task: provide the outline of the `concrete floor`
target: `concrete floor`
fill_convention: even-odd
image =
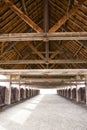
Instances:
[[[40,95],[26,101],[25,102],[15,106],[8,109],[3,112],[0,113],[0,130],[87,130],[87,109],[71,102],[63,98],[58,96],[59,95]]]

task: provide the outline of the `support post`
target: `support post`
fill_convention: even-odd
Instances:
[[[49,4],[48,6],[48,0],[43,0],[44,4],[44,32],[47,33],[49,29],[49,6],[48,8]],[[49,41],[46,39],[45,43],[46,47],[45,45],[46,49],[46,59],[47,61],[48,62],[49,56]],[[49,67],[49,66],[47,62],[47,67],[48,69]]]
[[[70,85],[70,99],[72,100],[73,97],[72,92],[72,88],[73,90],[72,85],[71,85]],[[70,80],[70,84],[71,84],[71,82]]]
[[[67,89],[67,99],[69,97],[68,94],[68,86]]]
[[[24,95],[24,99],[26,99],[26,82],[25,84]]]
[[[6,105],[10,105],[11,103],[11,84],[12,76],[10,74],[9,79],[10,77],[10,83],[9,81],[7,88],[6,86],[5,95],[5,103]]]
[[[77,81],[77,80],[81,80],[81,77],[78,75],[77,74],[76,81],[76,102],[79,102],[80,98],[79,93],[79,87]]]
[[[65,96],[65,86],[64,88],[64,98]]]
[[[72,101],[72,87],[71,85],[70,91],[71,95],[70,93],[70,98]]]
[[[78,91],[78,85],[76,85],[76,102],[79,102],[79,98]]]
[[[20,101],[20,74],[19,76],[19,82],[18,93],[18,101]]]

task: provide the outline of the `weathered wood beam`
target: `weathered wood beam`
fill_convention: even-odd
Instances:
[[[58,32],[54,33],[16,33],[4,34],[0,34],[0,42],[13,41],[38,41],[53,40],[87,40],[87,32]]]
[[[79,9],[80,8],[82,7],[82,3],[83,5],[86,0],[80,0],[82,1],[78,2],[79,3],[73,6],[73,8],[67,13],[66,11],[66,14],[59,20],[58,21],[54,26],[49,29],[49,32],[56,32],[68,19],[76,13]]]
[[[60,82],[58,81],[62,82],[61,81],[67,82],[72,81],[70,82],[75,82],[75,79],[71,80],[72,79],[61,79],[55,78],[51,78],[47,77],[49,78],[42,78],[44,79],[40,78],[32,78],[22,79],[21,77],[21,82],[25,82],[24,81],[28,82],[32,81],[32,82],[36,81],[34,82],[46,82],[44,81],[53,82]],[[0,79],[0,82],[9,82],[11,80],[9,79]],[[12,79],[12,82],[19,82],[19,79]],[[78,80],[76,81],[78,82],[84,82],[85,84],[85,80],[80,79]]]
[[[5,60],[1,61],[0,60],[0,64],[48,64],[46,63],[53,64],[72,64],[70,63],[75,64],[81,64],[86,63],[87,65],[87,60],[75,60],[71,59],[73,60],[69,60],[65,59],[67,60],[48,60],[50,61],[42,60],[9,60],[3,61]]]
[[[9,74],[16,75],[14,74],[19,75],[19,74],[22,75],[39,76],[44,76],[42,75],[55,76],[57,75],[62,76],[60,75],[64,76],[64,75],[68,76],[83,75],[87,75],[87,69],[1,69],[0,72],[0,74]]]
[[[72,84],[74,81],[75,83],[75,80],[67,79],[61,79],[55,78],[51,78],[47,77],[49,78],[32,78],[24,79],[20,79],[20,82],[25,82],[29,83],[30,81],[33,82],[58,82],[69,83],[70,80]],[[0,79],[0,82],[9,82],[10,80],[11,79]],[[77,80],[77,83],[81,83],[79,82],[84,83],[85,83],[85,80]],[[11,81],[14,82],[19,82],[19,79],[12,79]]]
[[[11,9],[12,10],[24,21],[33,29],[37,32],[43,32],[43,30],[33,21],[19,9],[9,0],[4,0],[4,1]]]
[[[44,32],[47,33],[49,29],[49,7],[48,0],[43,0],[44,8]]]

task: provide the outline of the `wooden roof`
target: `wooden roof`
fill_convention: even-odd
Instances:
[[[75,0],[0,0],[0,68],[5,69],[87,69],[87,0],[79,0],[81,1]]]

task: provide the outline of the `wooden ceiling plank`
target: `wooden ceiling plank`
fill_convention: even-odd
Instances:
[[[43,32],[43,30],[33,21],[19,9],[9,0],[4,0],[4,1],[11,9],[12,10],[24,21],[33,29],[37,32],[40,33],[38,32]]]
[[[55,25],[52,25],[54,26],[49,29],[49,32],[56,32],[68,19],[76,13],[79,9],[80,7],[81,9],[82,5],[86,0],[81,0],[81,1],[77,3],[79,4],[74,5],[72,9],[67,13],[59,20],[58,21]]]

